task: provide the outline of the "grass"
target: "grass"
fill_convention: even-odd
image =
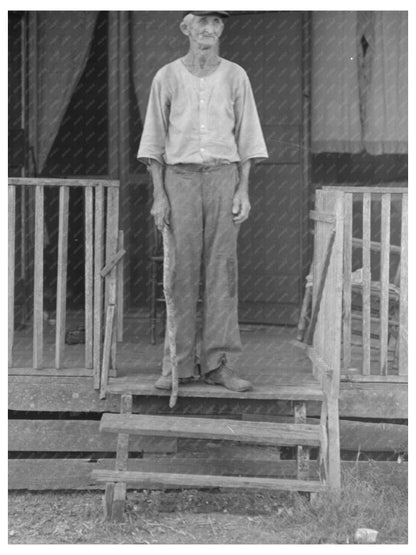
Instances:
[[[311,504],[304,497],[283,492],[269,493],[186,490],[169,492],[128,490],[125,522],[120,524],[103,522],[102,492],[69,492],[9,493],[9,543],[20,544],[234,544],[340,544],[353,543],[356,529],[362,527],[378,530],[377,544],[407,544],[408,530],[407,501],[407,481],[402,473],[397,473],[394,468],[388,473],[379,471],[380,466],[369,462],[364,476],[357,466],[343,468],[342,481],[343,485],[341,505],[335,505],[328,494],[322,494]]]

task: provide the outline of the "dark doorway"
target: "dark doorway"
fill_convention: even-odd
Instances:
[[[72,97],[42,173],[43,177],[107,177],[108,147],[108,16],[107,12],[99,12],[86,66]],[[84,211],[82,190],[74,188],[70,192],[68,263],[68,293],[67,306],[71,309],[83,308],[84,299]],[[56,286],[58,218],[59,200],[57,191],[45,188],[45,218],[48,237],[48,243],[45,249],[45,310],[54,310]]]

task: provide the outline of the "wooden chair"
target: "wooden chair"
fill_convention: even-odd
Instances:
[[[396,245],[390,245],[390,260],[395,260],[391,277],[388,288],[389,304],[388,329],[388,341],[389,349],[394,351],[393,367],[397,367],[398,363],[399,329],[400,286],[400,259],[401,247]],[[362,269],[359,268],[352,273],[351,291],[352,295],[351,315],[352,319],[361,320],[362,316],[363,290]],[[381,282],[376,280],[371,280],[370,284],[371,314],[371,323],[381,325],[378,312],[381,300]],[[353,248],[362,249],[363,243],[363,239],[352,237],[352,244]],[[381,242],[371,241],[370,246],[371,252],[381,252]],[[373,330],[373,336],[376,335],[376,330]]]

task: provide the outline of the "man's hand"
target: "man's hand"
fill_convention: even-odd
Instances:
[[[170,207],[168,199],[166,195],[162,194],[155,197],[151,210],[151,214],[154,218],[157,229],[162,232],[165,225],[168,226],[170,225]]]
[[[251,206],[249,200],[248,193],[243,190],[237,189],[234,195],[232,208],[233,220],[235,224],[240,224],[248,218]]]

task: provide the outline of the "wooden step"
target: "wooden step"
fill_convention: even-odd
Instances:
[[[301,491],[318,493],[326,490],[327,486],[318,481],[311,480],[284,479],[261,477],[220,476],[210,475],[178,474],[150,472],[130,471],[93,470],[91,476],[94,479],[99,482],[124,482],[139,488],[148,489],[217,488],[249,489],[272,490]]]
[[[304,383],[295,385],[275,384],[253,384],[253,390],[244,392],[240,392],[232,391],[220,386],[207,384],[201,381],[179,386],[179,397],[197,398],[240,399],[273,400],[314,401],[322,402],[323,396],[320,384],[312,375],[310,376],[302,376]],[[127,377],[111,378],[106,388],[106,393],[119,395],[123,394],[161,396],[169,396],[171,392],[161,390],[154,387],[155,382],[159,376],[155,375],[142,375],[138,378]]]
[[[227,440],[270,445],[289,446],[303,445],[320,446],[320,426],[311,424],[298,424],[244,421],[225,419],[193,418],[169,416],[162,416],[127,414],[115,414],[105,413],[102,417],[100,424],[100,431],[117,433],[121,432],[138,435],[185,437],[189,438]]]

